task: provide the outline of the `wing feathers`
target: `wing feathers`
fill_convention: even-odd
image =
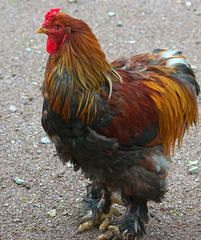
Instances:
[[[197,108],[196,99],[194,95],[190,90],[177,80],[168,77],[158,76],[158,79],[150,77],[149,81],[142,82],[153,91],[150,96],[153,100],[155,104],[157,113],[159,118],[159,134],[163,141],[164,148],[165,154],[169,154],[170,150],[170,146],[172,146],[174,150],[176,139],[178,139],[178,144],[180,148],[185,128],[189,129],[190,125],[194,123],[197,124],[198,122],[198,113]]]

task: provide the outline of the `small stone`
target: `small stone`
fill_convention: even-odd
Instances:
[[[29,52],[33,49],[30,48],[26,48],[26,51]]]
[[[190,168],[189,171],[191,174],[198,174],[199,173],[198,168],[199,167],[192,167],[194,168]]]
[[[39,50],[39,46],[35,46],[37,45],[33,46],[33,49],[37,50],[38,48]]]
[[[52,217],[55,217],[56,215],[56,209],[53,209],[48,212],[46,213]]]
[[[24,185],[25,181],[24,180],[19,178],[15,178],[14,180],[16,184],[20,185]]]
[[[188,161],[188,165],[190,166],[191,165],[196,165],[198,162],[198,160],[193,160],[195,161]]]
[[[111,12],[113,11],[109,12],[108,11],[108,16],[111,17],[115,16],[116,15],[115,12]]]
[[[51,142],[49,138],[48,137],[44,137],[42,138],[41,139],[41,143],[46,144]]]
[[[118,21],[117,26],[123,26],[123,23],[120,21]]]
[[[150,215],[153,219],[155,216],[155,214],[151,212]]]
[[[70,212],[65,210],[62,214],[63,215],[69,215]]]
[[[189,1],[185,3],[187,7],[189,7],[193,4]]]
[[[23,221],[19,219],[16,219],[12,220],[16,223],[21,222]]]
[[[16,107],[13,105],[12,104],[9,108],[10,111],[14,113],[15,112],[17,111],[17,107]]]
[[[36,231],[36,228],[34,226],[30,226],[29,225],[28,230],[32,232]]]
[[[42,151],[41,150],[37,150],[37,154],[41,154]]]
[[[135,40],[131,40],[129,41],[125,41],[131,44],[135,44],[136,41]]]
[[[36,82],[32,82],[32,85],[37,86],[39,84]]]
[[[28,98],[30,102],[31,101],[33,100],[33,96],[29,96]]]

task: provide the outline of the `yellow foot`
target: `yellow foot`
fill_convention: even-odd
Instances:
[[[119,217],[120,215],[120,211],[112,206],[111,205],[110,210],[107,214],[103,213],[100,213],[98,217],[99,218],[94,220],[92,219],[91,219],[81,224],[78,229],[78,233],[79,233],[92,228],[93,226],[98,225],[99,225],[99,230],[104,231],[105,231],[107,227],[108,227],[113,216]]]
[[[120,231],[118,226],[116,226],[110,225],[105,233],[99,236],[97,240],[138,240],[143,238],[140,236],[135,236],[130,233],[129,233],[126,231],[122,233]]]
[[[111,225],[107,228],[109,229],[103,234],[99,236],[97,240],[105,240],[117,238],[117,240],[119,235],[120,237],[120,231],[118,226],[115,226]]]

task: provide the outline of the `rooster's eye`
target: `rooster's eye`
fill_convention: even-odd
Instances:
[[[61,27],[61,25],[59,24],[55,24],[55,28],[58,29],[62,28]]]

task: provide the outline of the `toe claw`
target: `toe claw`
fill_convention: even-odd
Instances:
[[[110,225],[108,228],[108,230],[113,232],[117,234],[120,234],[120,231],[118,226]]]
[[[138,231],[138,224],[136,220],[135,225],[135,233],[139,232]]]
[[[89,221],[82,223],[78,228],[77,233],[80,233],[86,230],[91,229],[94,225],[94,224],[90,219]]]
[[[128,229],[127,229],[123,232],[123,236],[124,236],[128,233]]]
[[[104,231],[105,231],[108,226],[109,226],[110,222],[110,218],[108,217],[109,218],[105,218],[99,227],[99,230]]]
[[[119,237],[120,233],[119,227],[112,225],[111,224],[108,228],[108,230],[103,234],[98,237],[98,240],[105,240],[114,239],[118,240],[119,239],[118,235]]]

